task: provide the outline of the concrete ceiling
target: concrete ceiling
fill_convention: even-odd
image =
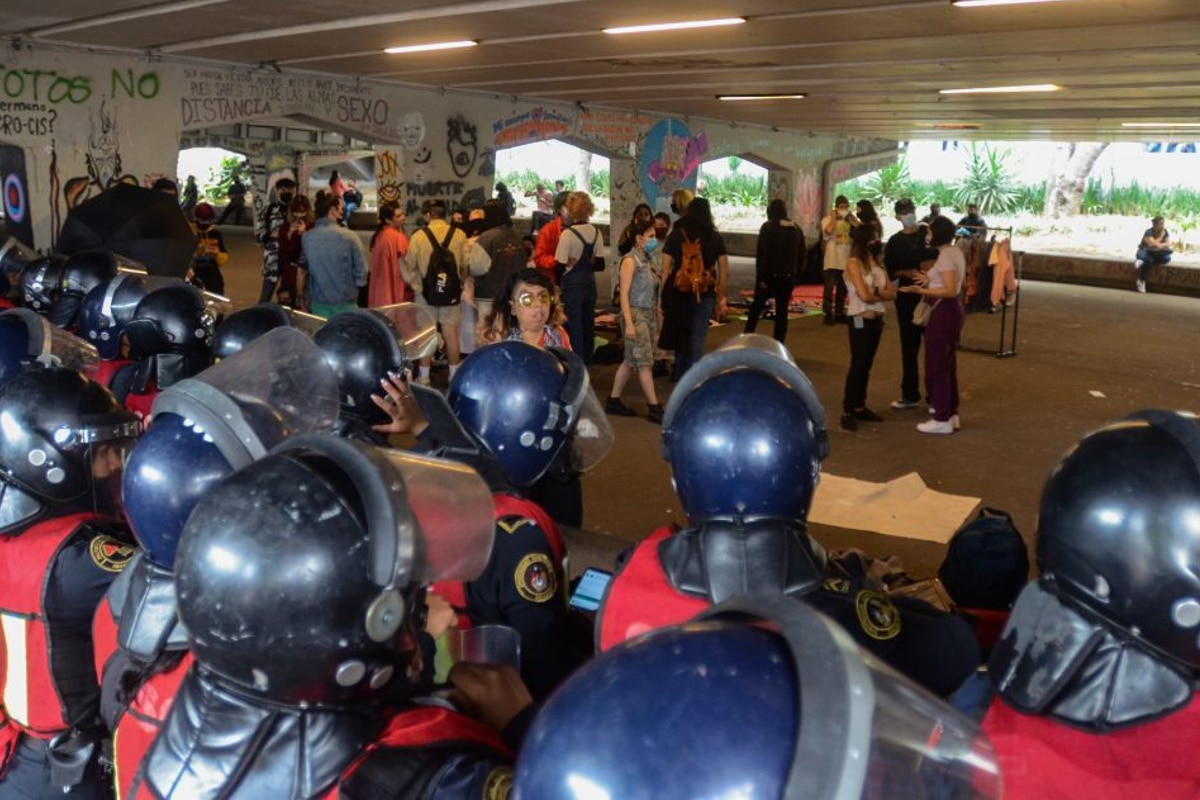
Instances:
[[[730,0],[479,0],[475,2],[355,0],[315,3],[292,0],[106,0],[39,0],[32,6],[7,2],[0,10],[0,37],[102,49],[370,78],[395,83],[723,120],[774,127],[903,140],[924,138],[1102,140],[1200,139],[1200,130],[1183,127],[1129,128],[1123,122],[1200,122],[1200,0],[1077,0],[977,8],[954,8],[949,0]],[[616,36],[600,32],[606,26],[743,16],[748,22],[734,27]],[[939,89],[1049,83],[1064,87],[1053,93],[943,95]],[[479,41],[470,49],[398,55],[383,54],[384,47],[466,39]],[[804,93],[807,99],[725,102],[717,94]]]

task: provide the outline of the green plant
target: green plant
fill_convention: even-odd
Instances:
[[[911,190],[912,182],[906,158],[901,158],[892,164],[865,176],[861,179],[860,190],[854,199],[868,199],[879,208],[884,208],[902,197],[908,196]]]
[[[200,188],[203,196],[213,201],[225,203],[228,193],[228,189],[235,177],[245,178],[243,171],[246,164],[246,158],[242,156],[228,156],[222,158],[218,167],[210,171],[207,179]]]
[[[607,197],[610,192],[610,174],[608,170],[592,171],[589,191],[592,196],[596,196]]]
[[[988,143],[979,148],[972,142],[966,168],[966,173],[953,195],[954,203],[962,209],[972,202],[978,205],[982,214],[1008,213],[1018,206],[1019,189],[1008,166],[1010,151],[993,149]]]
[[[727,160],[727,164],[730,171],[736,174],[742,162],[741,158],[737,156],[730,156]]]

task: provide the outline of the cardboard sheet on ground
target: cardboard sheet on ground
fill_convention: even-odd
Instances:
[[[981,502],[979,498],[942,493],[929,489],[919,475],[914,471],[886,483],[875,483],[823,473],[809,515],[810,521],[833,526],[946,544],[957,529],[973,514]]]

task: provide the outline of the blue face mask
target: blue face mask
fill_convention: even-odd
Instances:
[[[643,246],[646,253],[649,254],[654,252],[658,248],[659,244],[658,238],[650,238],[645,241]]]

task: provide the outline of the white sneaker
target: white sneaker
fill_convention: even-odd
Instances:
[[[952,428],[956,431],[961,428],[961,423],[960,418],[958,414],[954,414],[949,421],[951,422]]]
[[[916,426],[917,430],[923,433],[938,434],[953,434],[955,427],[951,421],[940,421],[932,419]]]
[[[1143,279],[1138,279],[1136,283],[1136,289],[1138,293],[1146,293],[1146,283]]]
[[[1135,259],[1135,268],[1137,269],[1141,269],[1144,265],[1144,261],[1140,259]]]

